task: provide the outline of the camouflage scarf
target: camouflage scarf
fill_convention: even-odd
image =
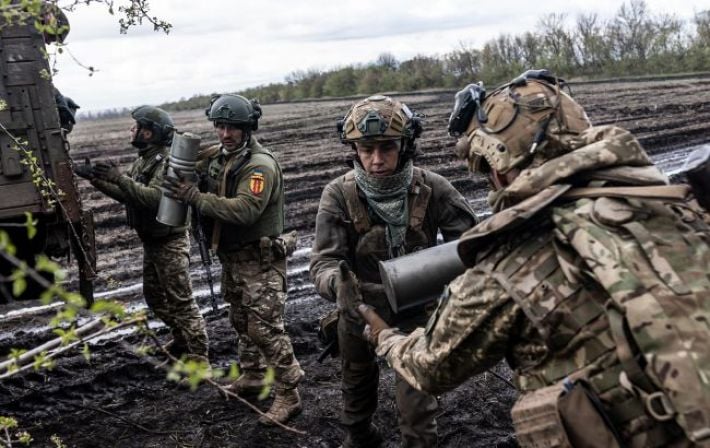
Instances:
[[[384,177],[375,177],[368,175],[358,162],[354,163],[355,175],[355,180],[358,186],[365,194],[369,210],[385,222],[386,226],[386,238],[389,256],[393,258],[403,255],[405,239],[408,222],[408,203],[407,198],[409,187],[412,181],[413,173],[413,164],[410,159],[402,169],[390,176]]]

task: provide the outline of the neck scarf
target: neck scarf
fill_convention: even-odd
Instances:
[[[410,159],[401,170],[390,176],[384,177],[374,177],[369,175],[357,161],[354,165],[356,184],[365,194],[369,210],[385,222],[386,226],[386,239],[388,247],[389,256],[393,258],[403,255],[406,232],[409,219],[407,198],[409,186],[411,185],[413,174],[413,164]]]

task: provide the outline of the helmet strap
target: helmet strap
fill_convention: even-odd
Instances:
[[[238,153],[248,146],[251,141],[251,130],[245,128],[243,131],[242,144],[238,147],[232,150],[229,150],[222,145],[222,155],[229,156]]]

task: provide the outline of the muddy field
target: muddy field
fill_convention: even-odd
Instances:
[[[333,306],[318,297],[308,279],[307,268],[317,206],[322,187],[330,180],[346,171],[350,150],[337,142],[334,120],[344,114],[351,100],[335,100],[266,106],[257,137],[275,152],[283,165],[286,181],[287,229],[299,231],[299,247],[289,263],[289,300],[287,304],[287,327],[306,375],[301,387],[305,411],[293,421],[293,426],[308,433],[302,437],[277,429],[266,429],[256,424],[256,415],[235,400],[227,401],[207,385],[193,393],[174,387],[152,361],[133,354],[132,348],[140,339],[131,333],[92,344],[92,359],[88,364],[79,353],[60,358],[54,371],[21,375],[0,382],[0,415],[12,415],[35,439],[33,446],[54,446],[49,438],[56,433],[67,446],[87,447],[106,446],[137,447],[337,447],[342,437],[338,424],[340,401],[338,360],[328,359],[322,365],[316,361],[321,349],[316,337],[317,318]],[[573,85],[573,93],[586,108],[594,124],[616,124],[633,131],[667,173],[675,173],[691,147],[710,143],[710,79],[689,78],[667,81]],[[457,390],[441,397],[439,428],[441,447],[465,447],[516,446],[508,414],[516,393],[494,375],[486,374],[473,378]],[[134,233],[127,229],[122,207],[93,189],[86,180],[79,184],[84,203],[94,211],[96,221],[99,273],[96,296],[113,298],[137,307],[141,307],[141,245]],[[487,213],[485,182],[471,177],[462,164],[451,155],[454,142],[444,130],[452,101],[452,91],[403,95],[400,99],[427,117],[418,164],[446,176],[470,201],[478,214]],[[112,158],[127,166],[136,155],[128,144],[129,118],[79,123],[70,137],[73,158],[81,162],[86,156],[95,161]],[[193,247],[191,270],[193,285],[208,322],[212,365],[225,368],[236,356],[235,332],[230,327],[224,305],[216,315],[209,309],[205,277],[199,263],[198,251]],[[6,354],[11,347],[33,347],[52,337],[46,327],[48,313],[22,318],[12,317],[18,303],[0,307],[0,354]],[[383,365],[379,408],[374,419],[387,435],[387,446],[398,446],[391,371]],[[202,110],[175,114],[177,128],[201,134],[204,145],[217,142]],[[503,363],[495,370],[509,379],[511,373]],[[164,341],[168,332],[156,322],[156,331]],[[76,277],[70,274],[69,287],[76,287]],[[257,405],[268,410],[270,398]],[[21,306],[37,306],[31,302]]]

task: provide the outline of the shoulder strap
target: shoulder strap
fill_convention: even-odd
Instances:
[[[409,221],[409,227],[414,230],[421,230],[425,218],[428,205],[432,192],[432,188],[424,183],[424,177],[421,169],[414,168],[414,172],[412,184],[412,191],[415,196],[410,204]]]
[[[155,171],[159,164],[163,161],[165,157],[159,152],[140,172],[136,179],[136,180],[144,185],[148,185]]]
[[[370,230],[371,224],[367,213],[367,209],[364,203],[360,200],[355,179],[354,172],[350,170],[345,176],[343,185],[346,205],[348,213],[355,229],[358,234],[363,234]]]
[[[615,187],[572,188],[561,196],[566,199],[572,199],[606,197],[627,197],[653,199],[682,200],[686,198],[690,192],[690,187],[684,183],[679,185],[641,186]]]

